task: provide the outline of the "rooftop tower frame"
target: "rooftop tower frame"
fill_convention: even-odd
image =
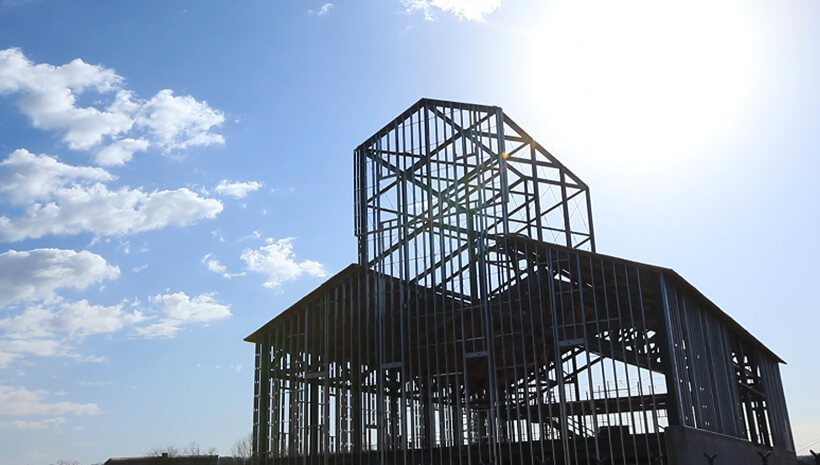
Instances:
[[[492,239],[503,234],[520,234],[534,239],[585,250],[595,250],[589,187],[518,126],[498,107],[422,99],[355,149],[355,232],[359,242],[359,266],[424,285],[477,296],[480,270],[476,268]],[[466,276],[473,288],[454,288]]]

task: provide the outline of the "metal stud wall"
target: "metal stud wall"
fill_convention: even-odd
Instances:
[[[247,338],[256,344],[254,447],[257,462],[275,464],[667,464],[664,430],[674,424],[740,437],[767,446],[793,447],[776,357],[673,271],[596,254],[588,187],[497,108],[423,99],[360,146],[355,153],[356,234],[359,239],[359,263],[345,269]]]

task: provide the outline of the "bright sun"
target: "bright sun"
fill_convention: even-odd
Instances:
[[[758,69],[754,30],[741,2],[679,3],[648,1],[614,2],[572,2],[559,2],[546,10],[546,18],[536,36],[534,49],[529,61],[534,101],[543,109],[549,131],[574,148],[595,154],[602,160],[618,160],[613,165],[623,166],[625,161],[635,169],[651,171],[690,156],[712,137],[729,127],[748,101]]]

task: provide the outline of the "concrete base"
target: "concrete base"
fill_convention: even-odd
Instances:
[[[704,452],[710,456],[717,455],[714,465],[757,465],[764,464],[757,452],[766,453],[769,449],[738,438],[690,428],[677,426],[668,426],[665,431],[665,439],[669,465],[708,465],[708,461],[704,456]],[[768,465],[793,465],[797,463],[795,453],[775,446],[768,460]]]

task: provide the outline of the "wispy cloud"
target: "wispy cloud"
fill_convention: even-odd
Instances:
[[[331,11],[335,6],[333,3],[328,2],[328,3],[323,4],[319,9],[315,10],[312,9],[308,10],[309,15],[310,14],[314,14],[318,16],[323,16],[329,14]]]
[[[113,386],[114,383],[110,381],[92,381],[80,380],[78,384],[81,386],[88,387],[108,387]]]
[[[54,428],[63,425],[66,421],[64,417],[55,417],[41,420],[16,420],[5,422],[0,422],[0,427],[23,430],[30,430]]]
[[[101,410],[96,403],[78,403],[66,401],[50,402],[44,398],[54,394],[44,390],[30,390],[24,387],[4,385],[0,383],[0,412],[5,416],[29,416],[52,415],[64,415],[68,414],[79,415],[91,415],[100,414]]]
[[[434,12],[437,10],[446,13],[454,14],[460,19],[481,22],[485,21],[485,17],[498,9],[502,4],[504,0],[400,0],[408,12],[422,11],[427,21],[434,21],[436,18]]]
[[[213,258],[213,253],[207,253],[201,261],[208,269],[208,270],[221,275],[225,278],[230,279],[234,277],[241,276],[245,275],[245,272],[232,273],[228,272],[227,267],[218,260],[219,259]]]
[[[23,6],[26,5],[41,2],[45,0],[2,0],[2,6],[13,7]]]
[[[259,230],[253,230],[252,232],[246,235],[242,236],[239,240],[239,242],[241,242],[251,240],[256,240],[260,238],[261,238],[262,234]],[[263,214],[267,214],[264,211]]]

